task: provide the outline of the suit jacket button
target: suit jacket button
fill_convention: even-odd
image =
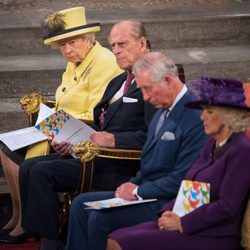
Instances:
[[[77,77],[75,75],[74,80],[75,81],[77,81]]]
[[[66,91],[66,87],[63,87],[62,90],[62,92],[65,92]]]

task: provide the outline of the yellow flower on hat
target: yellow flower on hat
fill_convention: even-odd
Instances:
[[[46,17],[42,25],[42,27],[45,33],[44,42],[45,45],[52,45],[56,43],[60,40],[88,33],[92,33],[100,31],[100,23],[93,23],[87,24],[85,14],[85,7],[76,7],[74,8],[66,9],[52,14]]]

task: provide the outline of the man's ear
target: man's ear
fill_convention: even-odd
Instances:
[[[142,37],[140,38],[141,48],[146,48],[147,46],[147,41],[145,37]]]
[[[171,82],[171,77],[169,75],[165,75],[164,80],[164,84],[168,86],[170,86]]]
[[[164,85],[168,87],[170,89],[174,88],[174,87],[176,84],[174,78],[174,76],[170,75],[165,75],[164,80]]]

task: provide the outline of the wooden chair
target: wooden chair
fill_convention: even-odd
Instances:
[[[73,150],[75,153],[80,159],[82,163],[82,170],[78,187],[75,193],[75,195],[80,193],[85,192],[93,191],[95,189],[92,187],[92,183],[94,168],[94,162],[95,158],[107,158],[111,159],[130,160],[140,160],[140,158],[141,150],[140,150],[113,148],[100,147],[89,141],[85,141],[87,142],[82,142],[78,144],[73,147]]]

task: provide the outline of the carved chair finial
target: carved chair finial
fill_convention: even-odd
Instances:
[[[41,103],[42,103],[46,104],[48,101],[46,98],[35,92],[31,92],[33,93],[26,95],[19,99],[20,105],[21,103],[22,108],[27,115],[30,115],[39,112],[40,104]]]
[[[79,157],[82,163],[84,163],[92,160],[97,156],[99,152],[99,148],[97,145],[90,141],[85,141],[77,144],[72,147],[73,152]]]

